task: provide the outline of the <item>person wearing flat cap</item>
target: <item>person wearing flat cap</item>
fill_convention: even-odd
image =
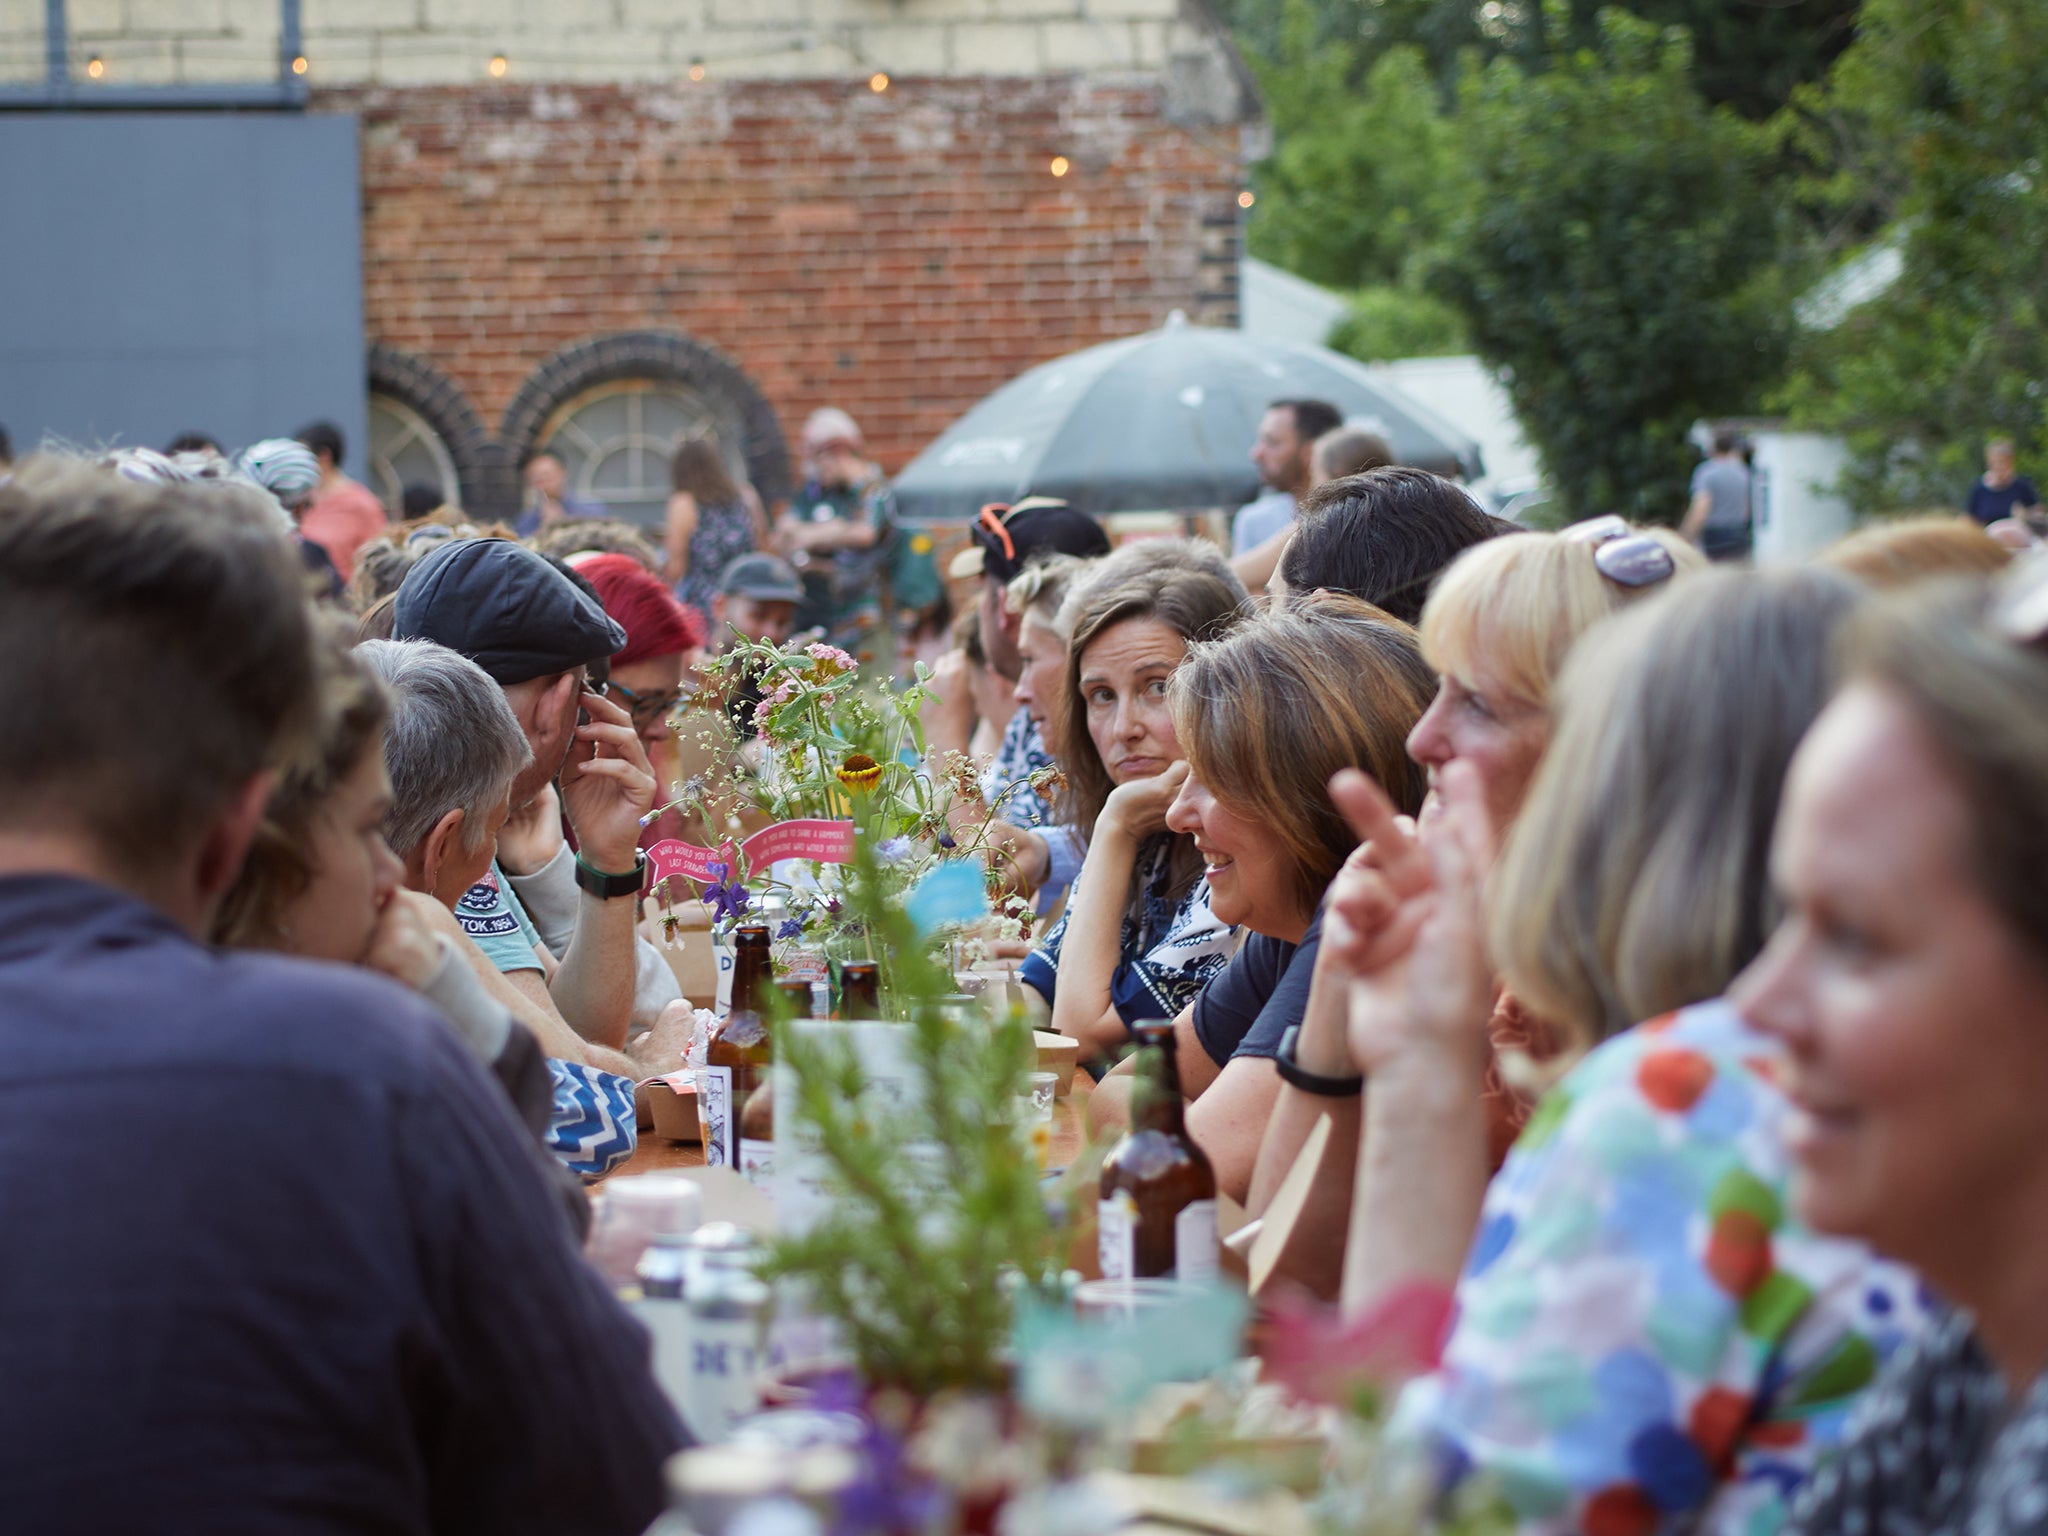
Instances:
[[[971,545],[955,556],[948,573],[954,579],[982,576],[978,620],[983,649],[990,668],[1014,685],[1024,668],[1017,638],[1021,619],[1004,602],[1009,583],[1035,559],[1055,554],[1090,559],[1109,554],[1110,543],[1098,521],[1055,497],[1029,496],[1011,506],[987,505],[970,529]],[[984,794],[1017,833],[1004,841],[1014,872],[1025,888],[1039,893],[1041,910],[1073,881],[1086,851],[1080,829],[1058,825],[1050,799],[1029,788],[1012,788],[1055,761],[1030,710],[1019,708],[1013,715],[982,784]]]
[[[603,694],[610,658],[627,645],[627,634],[607,614],[588,584],[550,560],[506,539],[466,539],[447,543],[415,563],[395,595],[393,638],[433,640],[473,660],[500,685],[534,753],[510,791],[512,811],[490,871],[456,903],[462,926],[526,1005],[522,1017],[545,1041],[562,1039],[561,1020],[586,1044],[581,1059],[608,1072],[639,1076],[623,1050],[634,1011],[636,976],[635,915],[645,867],[638,845],[642,818],[652,809],[656,780],[629,713]],[[570,934],[558,963],[521,898],[551,891],[557,883],[574,886],[573,920],[548,922],[550,932]],[[572,854],[558,834],[564,812],[578,845]]]

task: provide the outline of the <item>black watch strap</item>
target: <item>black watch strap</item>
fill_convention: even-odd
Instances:
[[[578,887],[602,899],[609,899],[639,895],[644,885],[647,862],[645,853],[637,853],[635,868],[629,873],[618,874],[601,871],[588,864],[579,854],[575,859],[575,880]]]
[[[1361,1094],[1365,1079],[1360,1073],[1336,1078],[1309,1072],[1298,1065],[1296,1054],[1301,1025],[1289,1025],[1282,1037],[1274,1061],[1277,1072],[1283,1081],[1307,1093],[1328,1097],[1348,1097]]]

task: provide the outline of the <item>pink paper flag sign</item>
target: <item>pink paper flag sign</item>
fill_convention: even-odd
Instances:
[[[784,859],[795,858],[834,863],[850,863],[854,856],[854,825],[851,821],[809,819],[787,821],[770,826],[748,838],[741,846],[751,869],[758,869]]]
[[[653,881],[657,886],[669,878],[680,876],[701,885],[711,884],[719,877],[712,865],[723,864],[729,874],[737,856],[736,850],[731,843],[718,850],[674,839],[667,839],[653,845],[646,850]]]
[[[720,878],[713,866],[722,863],[728,876],[743,853],[750,871],[760,870],[782,859],[797,858],[836,863],[850,863],[854,856],[854,825],[848,821],[806,819],[777,823],[756,833],[736,847],[729,843],[717,849],[673,839],[660,841],[646,850],[654,885],[677,875],[704,886]]]

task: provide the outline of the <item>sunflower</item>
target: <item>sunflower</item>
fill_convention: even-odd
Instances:
[[[862,794],[872,791],[878,784],[883,774],[883,767],[867,754],[855,752],[849,755],[836,772],[836,777],[850,792]]]

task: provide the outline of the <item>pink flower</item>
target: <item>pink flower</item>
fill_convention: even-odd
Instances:
[[[1315,1403],[1352,1404],[1364,1388],[1370,1395],[1389,1394],[1409,1379],[1436,1370],[1454,1315],[1454,1292],[1434,1282],[1414,1282],[1395,1289],[1365,1315],[1347,1324],[1335,1310],[1299,1293],[1283,1296],[1272,1306],[1272,1322],[1265,1354],[1270,1373],[1296,1398]]]

